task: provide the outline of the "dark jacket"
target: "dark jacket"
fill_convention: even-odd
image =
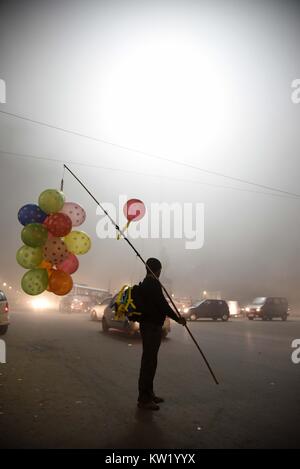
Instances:
[[[174,320],[178,323],[178,317],[173,310],[169,305],[163,293],[162,288],[158,280],[151,275],[147,275],[144,280],[140,284],[140,290],[143,304],[141,321],[153,323],[162,326],[167,316]]]

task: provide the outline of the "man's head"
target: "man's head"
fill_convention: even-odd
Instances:
[[[149,258],[146,263],[147,276],[152,274],[152,271],[158,279],[160,275],[162,267],[161,263],[158,259],[154,258]]]

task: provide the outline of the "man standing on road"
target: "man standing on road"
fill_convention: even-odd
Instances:
[[[158,279],[161,273],[162,266],[159,260],[154,258],[149,258],[146,263],[147,274],[140,286],[141,295],[143,303],[142,317],[140,323],[140,330],[143,346],[143,352],[142,356],[139,380],[139,388],[138,407],[147,410],[159,410],[158,404],[164,402],[163,398],[156,396],[153,390],[153,383],[157,366],[157,358],[162,336],[162,327],[167,316],[174,320],[181,325],[186,325],[185,319],[177,316],[166,300]]]

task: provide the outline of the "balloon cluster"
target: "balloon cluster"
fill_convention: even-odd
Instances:
[[[19,265],[28,270],[22,278],[21,284],[24,292],[30,295],[38,295],[47,290],[57,295],[64,295],[70,292],[73,286],[72,274],[77,271],[79,264],[77,256],[87,253],[91,247],[91,239],[85,232],[71,229],[79,226],[85,221],[86,215],[84,210],[79,204],[72,202],[66,202],[64,193],[55,189],[47,189],[40,194],[38,204],[26,204],[18,211],[18,218],[23,227],[21,234],[21,238],[24,244],[17,252],[16,258]]]

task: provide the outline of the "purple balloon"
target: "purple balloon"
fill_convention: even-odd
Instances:
[[[46,218],[47,218],[47,214],[41,210],[39,206],[35,204],[27,204],[20,208],[19,212],[18,213],[18,219],[21,224],[25,226],[31,223],[43,223]]]
[[[79,226],[85,221],[86,217],[86,213],[84,209],[78,204],[73,202],[66,202],[60,212],[66,214],[70,218],[72,222],[72,226]]]

